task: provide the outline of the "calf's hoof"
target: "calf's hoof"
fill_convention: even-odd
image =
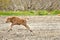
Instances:
[[[9,29],[8,32],[12,31],[12,29]]]
[[[32,30],[29,31],[32,32]]]

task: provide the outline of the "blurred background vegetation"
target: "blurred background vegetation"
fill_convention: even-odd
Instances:
[[[0,16],[4,15],[8,16],[9,15],[13,16],[11,15],[21,16],[19,15],[23,16],[21,15],[28,15],[26,16],[31,15],[33,16],[34,14],[35,16],[38,15],[56,15],[60,14],[60,0],[0,0]]]

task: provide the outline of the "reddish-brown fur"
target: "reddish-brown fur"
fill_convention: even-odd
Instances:
[[[16,17],[10,17],[12,18],[7,18],[7,19],[6,23],[11,22],[12,24],[11,23],[11,28],[8,30],[12,30],[12,27],[15,25],[22,25],[26,27],[27,29],[31,31],[28,25],[27,26],[27,21],[24,19],[23,19]]]

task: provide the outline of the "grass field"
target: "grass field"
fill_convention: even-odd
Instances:
[[[60,10],[55,10],[51,11],[41,10],[35,11],[37,10],[31,10],[29,11],[0,11],[0,16],[30,16],[43,15],[55,15],[60,14]]]

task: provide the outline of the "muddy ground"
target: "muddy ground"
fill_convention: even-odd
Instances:
[[[6,17],[9,17],[7,16],[0,16],[0,40],[60,40],[60,16],[25,16],[26,17],[30,18],[29,19],[27,22],[27,23],[31,29],[32,30],[34,31],[32,32],[31,32],[28,30],[22,25],[16,25],[14,26],[12,31],[8,32],[8,30],[10,27],[11,23],[5,23],[6,19]],[[19,17],[24,18],[24,16],[23,16],[19,16]]]

